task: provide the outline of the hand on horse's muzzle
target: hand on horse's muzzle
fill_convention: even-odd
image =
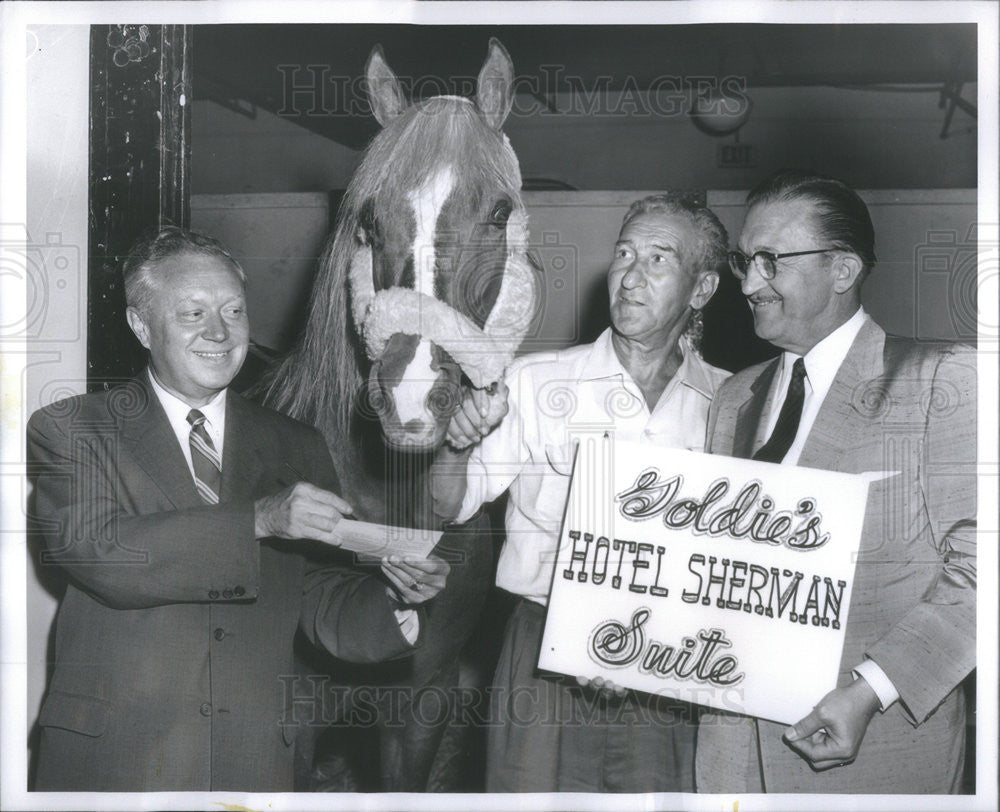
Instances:
[[[508,410],[508,388],[502,380],[489,389],[467,389],[460,408],[452,416],[447,429],[447,442],[456,449],[461,450],[477,443],[488,434],[502,421]]]

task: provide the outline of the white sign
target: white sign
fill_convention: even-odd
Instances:
[[[580,442],[563,526],[539,662],[540,669],[576,676],[602,676],[626,687],[788,724],[798,721],[836,684],[869,481],[861,476],[612,441],[605,437]]]

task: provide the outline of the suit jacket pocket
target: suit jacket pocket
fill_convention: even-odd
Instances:
[[[60,728],[91,737],[100,737],[107,731],[111,707],[108,702],[94,697],[53,691],[48,695],[41,709],[38,722],[40,726]]]

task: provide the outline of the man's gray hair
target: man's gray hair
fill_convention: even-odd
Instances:
[[[695,257],[698,271],[710,270],[721,273],[726,262],[729,240],[726,229],[711,210],[675,193],[664,193],[648,196],[633,202],[623,218],[622,229],[638,217],[650,213],[687,216],[697,228],[700,236],[699,254]]]
[[[632,202],[623,219],[622,230],[634,219],[646,214],[680,215],[688,217],[695,226],[699,235],[699,250],[693,257],[696,272],[713,271],[720,275],[727,260],[729,241],[726,229],[711,210],[675,193],[664,193],[649,196]],[[702,310],[693,310],[689,317],[684,334],[695,353],[699,355],[704,327]]]
[[[155,264],[160,260],[185,254],[196,254],[218,257],[230,263],[245,289],[247,280],[245,273],[241,266],[218,240],[197,232],[185,230],[175,226],[165,226],[154,235],[143,238],[133,246],[123,263],[124,288],[127,306],[136,308],[140,314],[148,314],[156,282]]]

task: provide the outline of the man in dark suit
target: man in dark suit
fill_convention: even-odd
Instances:
[[[34,483],[34,517],[45,540],[44,564],[61,566],[69,580],[57,615],[54,672],[38,719],[41,731],[36,790],[192,790],[291,791],[294,738],[299,725],[311,722],[315,708],[297,706],[292,643],[298,629],[309,641],[348,661],[371,662],[412,653],[420,622],[413,607],[436,594],[444,584],[449,565],[437,558],[382,562],[388,582],[334,563],[327,557],[332,530],[350,506],[334,493],[336,478],[323,438],[316,430],[247,401],[227,389],[245,359],[249,338],[243,270],[215,240],[170,227],[134,248],[124,268],[129,324],[151,357],[148,369],[124,387],[63,400],[33,414],[28,426],[29,473]]]
[[[861,286],[875,263],[874,234],[868,210],[858,195],[837,180],[783,171],[751,191],[738,250],[730,252],[730,263],[752,310],[757,334],[784,350],[778,358],[737,373],[720,387],[709,416],[709,450],[714,453],[856,474],[883,472],[889,475],[870,485],[837,688],[822,698],[810,714],[789,728],[753,718],[712,712],[701,717],[696,757],[697,787],[700,792],[943,793],[959,791],[963,765],[966,714],[961,682],[975,666],[976,584],[976,358],[971,348],[889,337],[861,308]]]

